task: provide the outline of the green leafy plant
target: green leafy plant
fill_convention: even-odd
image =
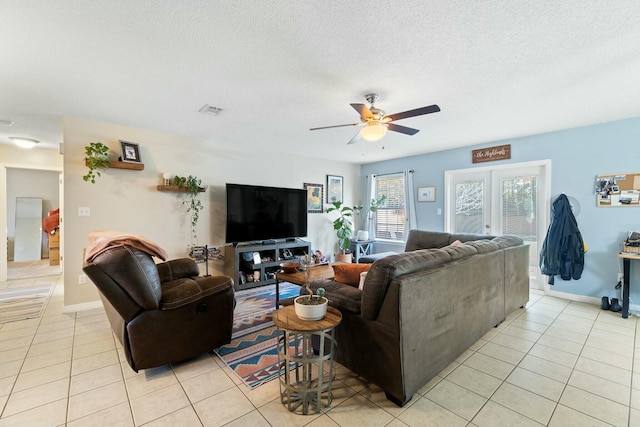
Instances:
[[[362,210],[363,206],[354,206],[352,207],[345,205],[341,201],[331,202],[331,206],[326,211],[327,213],[336,212],[340,215],[334,220],[332,224],[338,238],[338,245],[343,255],[350,249],[351,243],[351,238],[353,234],[353,224],[352,219],[354,212],[358,212]]]
[[[187,199],[183,201],[183,205],[186,206],[186,212],[190,215],[192,244],[197,242],[197,225],[199,218],[199,213],[204,207],[201,201],[197,197],[200,192],[204,190],[200,179],[194,176],[190,175],[187,177],[174,176],[174,185],[176,185],[180,188],[185,188],[187,193]]]
[[[363,226],[367,227],[367,221],[373,220],[373,213],[377,212],[377,210],[385,204],[387,200],[387,195],[382,195],[378,200],[372,198],[369,206],[365,212],[363,216],[363,220],[364,222]],[[359,214],[361,211],[356,212]]]
[[[310,285],[313,280],[313,270],[308,263],[308,259],[305,255],[305,258],[301,260],[299,270],[304,274],[305,280],[304,288],[309,295],[305,298],[301,298],[297,300],[299,304],[308,305],[317,305],[325,303],[324,297],[325,293],[325,289],[321,287],[317,289],[316,294],[313,293],[313,290]]]
[[[111,162],[109,154],[109,148],[101,142],[91,142],[89,145],[85,146],[85,156],[86,165],[88,168],[88,173],[82,177],[84,181],[94,183],[97,177],[101,176],[99,170],[104,170],[108,168]]]

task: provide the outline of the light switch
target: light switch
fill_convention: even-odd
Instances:
[[[442,215],[442,210],[441,208],[437,208],[437,215]]]
[[[90,207],[78,207],[78,216],[90,216]]]

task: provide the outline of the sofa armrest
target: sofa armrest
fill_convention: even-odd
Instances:
[[[160,310],[169,310],[178,308],[192,303],[209,296],[217,294],[222,294],[233,290],[233,281],[229,276],[217,276],[184,278],[162,283],[162,298],[160,304]]]
[[[356,287],[336,282],[332,280],[327,279],[312,282],[310,285],[315,294],[318,288],[325,288],[325,296],[329,301],[329,305],[339,309],[345,310],[359,315],[361,306],[361,298],[362,292]],[[309,295],[303,286],[300,291],[300,295]]]
[[[189,258],[180,258],[156,264],[161,282],[166,282],[183,278],[199,276],[200,275],[200,271],[195,261]]]

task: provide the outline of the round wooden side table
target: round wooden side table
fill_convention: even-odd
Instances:
[[[302,320],[295,315],[295,306],[288,306],[274,311],[273,320],[278,329],[283,331],[278,340],[278,353],[280,369],[280,374],[279,378],[282,404],[291,412],[307,415],[312,410],[316,413],[321,413],[323,409],[329,408],[332,400],[332,382],[334,375],[334,367],[333,360],[337,347],[333,334],[335,327],[341,322],[342,318],[340,311],[332,307],[328,307],[324,318],[317,321]]]

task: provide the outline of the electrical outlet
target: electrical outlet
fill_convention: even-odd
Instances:
[[[81,284],[86,284],[86,282],[87,276],[84,274],[80,274],[78,278],[78,283]]]

